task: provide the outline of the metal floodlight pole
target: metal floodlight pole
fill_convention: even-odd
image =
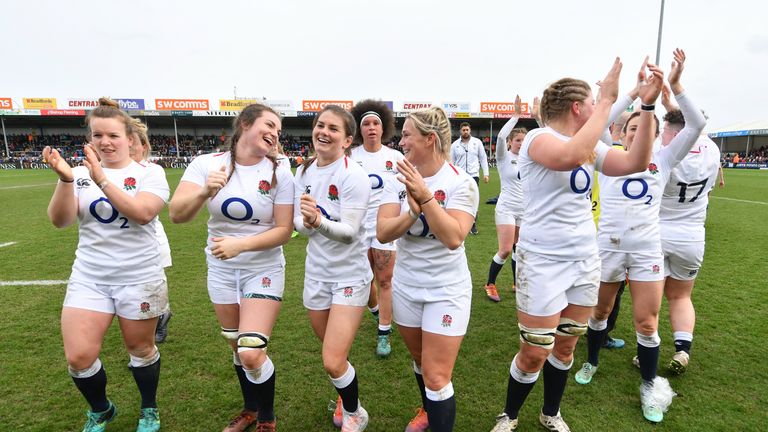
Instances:
[[[176,144],[176,148],[177,158],[180,158],[180,145],[178,137],[177,124],[176,118],[174,116],[173,118],[174,125],[174,129]]]
[[[493,121],[491,118],[490,123],[490,133],[489,144],[487,152],[487,158],[490,162],[491,158],[491,152],[492,154],[491,148],[493,144],[494,140],[493,139]]]
[[[661,6],[659,22],[656,53],[656,58],[655,62],[658,67],[660,60],[660,53],[662,36],[663,22],[664,12],[665,0],[661,0]]]
[[[6,153],[6,157],[8,158],[12,157],[10,155],[8,143],[7,139],[5,126],[3,117],[0,117],[0,121],[2,124],[3,139],[4,141]]]

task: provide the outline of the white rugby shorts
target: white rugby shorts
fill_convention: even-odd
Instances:
[[[558,261],[549,259],[545,256],[524,250],[518,247],[516,270],[517,288],[516,297],[518,310],[533,316],[551,316],[559,313],[570,304],[589,307],[595,306],[597,302],[600,278],[600,260],[597,254],[580,261]]]
[[[73,280],[69,281],[64,301],[65,306],[118,315],[120,317],[133,320],[141,320],[153,318],[165,313],[168,309],[168,291],[165,278],[154,281],[132,285],[107,285]]]
[[[432,333],[449,336],[462,336],[466,334],[471,310],[472,286],[471,278],[450,286],[425,288],[400,284],[393,280],[392,297],[393,319],[399,326],[418,328]]]
[[[627,273],[630,281],[660,281],[664,279],[665,267],[664,259],[661,252],[630,252],[604,251],[600,250],[601,266],[601,281],[606,282],[619,282],[624,281]]]
[[[662,238],[662,249],[664,257],[664,262],[665,276],[670,276],[678,280],[695,280],[702,265],[705,251],[705,241],[688,242],[674,241],[666,241]]]
[[[257,270],[224,268],[209,265],[207,281],[210,300],[215,304],[237,304],[241,298],[263,298],[281,301],[284,293],[285,277],[285,269],[282,265]]]

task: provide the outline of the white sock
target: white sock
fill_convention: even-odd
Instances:
[[[448,399],[454,395],[454,390],[451,382],[450,382],[441,389],[435,391],[425,387],[426,395],[428,399],[436,402],[443,401]]]
[[[355,370],[353,366],[348,362],[347,363],[348,367],[345,373],[341,376],[337,378],[329,377],[332,383],[336,388],[341,389],[345,388],[351,384],[355,376]]]

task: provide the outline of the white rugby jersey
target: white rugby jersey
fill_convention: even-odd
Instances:
[[[234,173],[225,186],[212,198],[207,201],[207,207],[209,212],[207,244],[205,250],[209,266],[228,268],[239,268],[258,269],[285,264],[281,246],[267,250],[242,252],[236,257],[225,260],[216,259],[211,253],[212,237],[235,237],[239,238],[253,236],[267,231],[275,226],[274,215],[274,204],[289,205],[293,203],[293,183],[290,171],[278,168],[275,172],[278,184],[272,188],[273,164],[266,156],[262,161],[254,165],[248,166],[237,164]],[[210,172],[219,170],[224,165],[228,174],[231,169],[231,152],[200,155],[190,163],[181,179],[203,187]]]
[[[708,194],[717,182],[720,165],[720,151],[715,143],[705,135],[700,135],[693,148],[686,156],[678,166],[674,168],[664,191],[661,203],[660,215],[661,227],[661,237],[666,240],[687,241],[705,241],[705,222],[708,203]]]
[[[155,227],[155,232],[159,247],[161,259],[161,265],[163,268],[172,266],[172,262],[169,242],[163,225],[159,219],[159,215],[155,217],[153,222]],[[158,169],[164,173],[163,167],[146,160],[144,160],[140,163],[147,166],[151,169]]]
[[[289,172],[291,168],[290,160],[286,155],[282,154],[277,154],[276,159],[278,165],[278,169],[287,169]]]
[[[142,225],[123,216],[112,205],[90,176],[87,168],[81,166],[73,168],[74,194],[78,203],[79,241],[70,279],[79,281],[111,285],[136,284],[164,279],[154,222]],[[103,168],[104,174],[114,187],[119,187],[130,196],[134,196],[140,192],[148,192],[156,195],[166,202],[169,196],[169,188],[163,169],[154,169],[133,161],[127,167],[120,169]]]
[[[496,206],[511,210],[515,212],[522,212],[523,204],[523,199],[522,184],[520,178],[518,166],[518,156],[508,150],[506,140],[517,123],[519,117],[511,117],[501,129],[497,138],[496,149],[495,151],[498,171],[500,176],[501,190]]]
[[[384,179],[397,175],[397,161],[404,159],[404,155],[398,151],[385,146],[376,152],[368,152],[362,144],[351,150],[351,159],[357,162],[368,174],[371,186],[370,199],[365,220],[365,226],[367,230],[375,229],[378,210],[384,188]]]
[[[428,287],[438,287],[456,284],[471,277],[467,263],[464,245],[454,250],[449,249],[431,233],[425,218],[422,213],[408,231],[398,241],[398,251],[394,268],[393,281],[410,286]],[[477,213],[479,202],[479,192],[476,182],[469,175],[446,162],[434,176],[423,178],[438,204],[445,209],[454,209],[463,211],[473,216]],[[401,205],[401,213],[407,213],[409,209],[404,185],[395,178],[391,177],[386,181],[385,191],[380,204],[397,203]]]
[[[521,177],[523,193],[524,211],[518,247],[546,256],[550,259],[560,261],[577,261],[586,259],[598,252],[596,240],[596,230],[591,213],[591,199],[594,171],[602,169],[602,162],[611,147],[599,140],[595,145],[596,159],[594,163],[586,163],[571,171],[554,171],[546,168],[530,158],[528,150],[532,142],[539,136],[545,134],[551,135],[562,141],[567,141],[571,138],[561,134],[549,127],[545,127],[531,131],[526,135],[519,153],[518,162]]]
[[[611,177],[603,174],[599,175],[601,209],[598,232],[598,245],[600,250],[631,252],[660,252],[659,210],[662,199],[662,193],[674,168],[684,159],[693,146],[706,123],[702,114],[683,93],[676,96],[686,122],[685,126],[672,140],[668,146],[661,147],[652,154],[651,162],[645,172],[619,177]]]
[[[345,156],[338,160],[320,168],[315,160],[306,170],[300,165],[295,177],[294,208],[294,218],[301,217],[300,206],[300,196],[306,193],[313,197],[323,217],[335,222],[341,222],[341,214],[347,210],[364,210],[368,208],[371,188],[367,173],[358,164]],[[363,242],[365,235],[365,225],[361,223],[351,244],[346,244],[330,239],[314,231],[309,236],[305,269],[305,275],[311,279],[326,282],[352,283],[362,281],[367,284],[373,277],[367,257],[367,246]]]

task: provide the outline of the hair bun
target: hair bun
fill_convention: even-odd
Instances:
[[[107,97],[100,97],[98,101],[100,106],[104,106],[111,107],[119,109],[119,103]]]

